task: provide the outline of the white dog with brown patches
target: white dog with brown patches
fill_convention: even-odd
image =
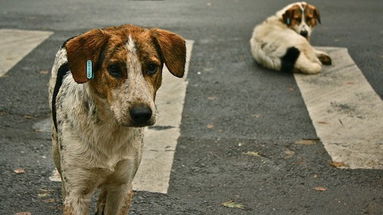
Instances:
[[[314,74],[321,72],[322,64],[331,66],[331,59],[329,55],[312,47],[309,42],[313,28],[320,22],[320,16],[319,11],[316,7],[305,2],[296,2],[287,6],[255,27],[252,36],[250,40],[251,50],[253,56],[257,62],[267,68],[287,72],[300,72],[308,74]]]
[[[52,129],[53,157],[63,183],[64,215],[81,215],[88,214],[89,202],[94,191],[100,187],[100,194],[97,205],[97,215],[127,215],[132,195],[132,182],[141,160],[143,141],[143,127],[154,124],[156,116],[155,96],[161,84],[161,74],[164,63],[170,72],[177,77],[182,77],[184,73],[186,50],[184,39],[178,35],[161,29],[147,29],[131,25],[92,30],[68,40],[57,53],[52,70],[49,88],[49,99],[52,110],[52,117],[54,125]]]

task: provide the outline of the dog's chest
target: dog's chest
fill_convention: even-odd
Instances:
[[[79,163],[84,167],[91,169],[98,169],[106,174],[115,172],[117,165],[123,161],[129,160],[133,163],[137,163],[136,160],[141,158],[143,132],[141,128],[122,128],[118,130],[110,130],[103,128],[98,128],[94,127],[81,130],[82,132],[77,134],[72,130],[67,130],[64,125],[64,129],[62,133],[63,141],[61,144],[64,146],[62,152],[64,161],[72,163]]]

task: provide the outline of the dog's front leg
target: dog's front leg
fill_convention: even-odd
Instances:
[[[103,215],[105,214],[104,212],[106,203],[107,193],[107,189],[106,191],[105,187],[101,187],[101,189],[98,199],[96,208],[96,212],[95,215]]]
[[[132,187],[131,184],[108,184],[105,188],[107,189],[106,202],[105,207],[103,210],[103,215],[127,215],[129,210],[133,194],[131,187]]]
[[[136,150],[130,151],[134,156],[129,157],[128,159],[122,160],[117,164],[115,170],[114,174],[108,177],[108,182],[102,186],[102,190],[107,190],[106,198],[106,202],[104,210],[104,215],[127,215],[128,213],[133,195],[132,186],[132,182],[138,168],[139,164],[141,160],[141,146]]]
[[[89,213],[89,206],[90,198],[85,198],[72,195],[67,195],[65,200],[64,202],[64,206],[63,215],[88,215]]]
[[[316,49],[315,50],[315,54],[316,56],[320,61],[323,65],[331,65],[332,63],[331,57],[326,53],[322,51],[320,51]]]
[[[294,67],[294,68],[300,72],[308,74],[315,74],[320,72],[322,66],[318,59],[317,60],[313,54],[313,56],[315,61],[310,60],[308,56],[303,52],[299,55],[299,56]]]
[[[68,168],[64,165],[62,169],[63,179],[63,183],[65,190],[64,208],[63,213],[65,215],[89,215],[89,205],[91,200],[91,196],[97,186],[99,178],[98,175],[91,171],[81,168]]]

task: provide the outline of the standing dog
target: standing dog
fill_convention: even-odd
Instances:
[[[250,42],[252,55],[259,64],[271,69],[287,72],[293,71],[309,74],[320,73],[322,65],[331,65],[331,58],[324,52],[317,50],[310,45],[309,40],[313,29],[320,21],[320,14],[316,7],[305,2],[297,2],[287,6],[255,27]]]
[[[53,157],[63,183],[64,215],[79,215],[88,214],[89,203],[92,195],[96,188],[100,188],[100,194],[97,205],[97,215],[123,215],[127,214],[132,196],[132,182],[141,160],[143,141],[143,126],[154,125],[156,116],[155,97],[161,83],[161,74],[164,63],[175,77],[182,77],[184,73],[186,50],[184,39],[178,35],[161,29],[147,29],[131,25],[92,30],[68,40],[57,53],[52,70],[49,88],[49,99],[51,103],[53,123],[52,133]]]

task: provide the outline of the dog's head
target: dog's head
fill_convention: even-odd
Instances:
[[[67,41],[65,44],[69,66],[74,80],[78,83],[87,83],[92,94],[97,98],[95,100],[102,103],[103,109],[107,109],[114,117],[119,125],[138,127],[155,124],[155,115],[156,109],[154,101],[157,91],[161,85],[163,64],[165,64],[171,73],[177,77],[183,77],[186,57],[186,49],[184,39],[180,36],[171,32],[159,29],[148,29],[130,25],[123,25],[123,26],[92,30]],[[86,65],[91,61],[91,68],[94,73],[94,79],[87,78],[87,72],[90,68]]]
[[[280,12],[282,22],[290,28],[307,39],[309,39],[311,35],[313,28],[319,23],[321,23],[319,10],[316,7],[305,2],[297,2],[287,6],[283,9]]]

